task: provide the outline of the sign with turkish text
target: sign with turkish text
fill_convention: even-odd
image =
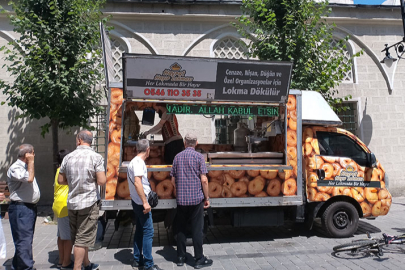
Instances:
[[[196,101],[201,100],[257,102],[284,103],[287,99],[291,75],[292,63],[282,62],[273,62],[233,60],[204,58],[142,55],[136,54],[124,54],[122,58],[124,65],[124,89],[126,97],[131,99],[184,100]]]
[[[240,106],[218,105],[204,105],[174,104],[167,104],[166,107],[168,114],[192,114],[215,115],[231,115],[254,116],[266,116],[271,117],[279,115],[279,107],[275,107],[247,106]]]
[[[364,177],[362,177],[358,176],[358,171],[351,166],[352,165],[347,165],[346,169],[342,169],[339,174],[334,177],[334,179],[328,180],[318,180],[317,183],[318,186],[342,187],[359,187],[380,188],[381,186],[380,181],[365,181]]]

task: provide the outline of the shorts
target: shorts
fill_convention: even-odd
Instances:
[[[71,240],[73,245],[83,247],[90,247],[94,246],[96,238],[97,231],[97,227],[99,215],[99,202],[95,202],[92,206],[79,210],[68,210],[70,224]]]
[[[61,240],[71,240],[71,234],[69,221],[69,217],[67,215],[66,217],[60,218],[57,219],[57,227],[58,231],[57,232],[57,236],[60,237]]]

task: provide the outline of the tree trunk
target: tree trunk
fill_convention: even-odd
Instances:
[[[56,173],[56,171],[59,165],[57,159],[58,152],[59,150],[58,129],[59,122],[58,119],[53,119],[51,120],[52,130],[52,136],[53,154],[53,166],[54,176]]]

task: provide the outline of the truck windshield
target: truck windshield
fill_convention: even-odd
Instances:
[[[367,154],[362,148],[362,147],[349,137],[343,134],[336,133],[330,132],[324,132],[318,131],[316,135],[317,135],[320,151],[320,155],[330,156],[347,157],[352,159],[362,166],[367,166]]]

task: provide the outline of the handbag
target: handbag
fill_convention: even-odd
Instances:
[[[148,195],[148,202],[151,207],[151,208],[155,208],[158,204],[158,196],[156,192],[155,192],[151,189],[150,193]]]

